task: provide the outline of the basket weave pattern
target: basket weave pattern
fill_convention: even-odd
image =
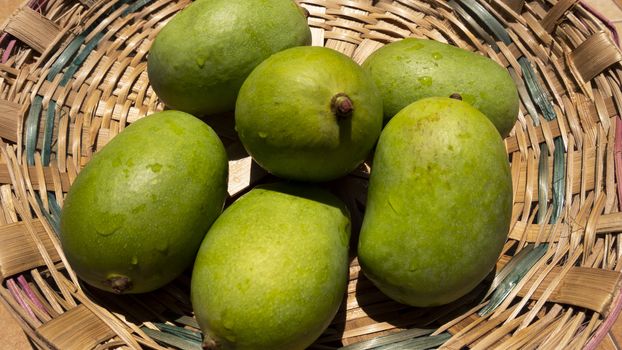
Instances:
[[[451,349],[470,348],[594,348],[610,328],[622,305],[619,288],[622,265],[622,185],[622,123],[619,116],[622,105],[622,58],[615,33],[599,15],[577,0],[377,0],[298,0],[309,12],[314,44],[341,51],[360,63],[382,45],[406,37],[430,38],[484,54],[508,69],[519,89],[521,105],[518,121],[505,143],[511,166],[514,194],[511,230],[494,275],[470,294],[447,306],[426,309],[412,308],[393,302],[377,290],[360,272],[355,258],[351,264],[348,294],[334,322],[313,347],[329,350],[409,329],[401,334],[415,343]],[[39,349],[167,348],[198,349],[201,338],[188,297],[189,279],[186,274],[159,291],[139,296],[113,296],[84,287],[66,264],[57,238],[59,217],[64,195],[89,158],[129,124],[164,107],[150,87],[146,71],[146,59],[150,45],[161,27],[191,1],[136,0],[96,1],[32,0],[16,11],[0,29],[0,278],[0,300],[16,315],[25,332]],[[265,175],[245,154],[227,118],[222,116],[215,125],[231,157],[229,193],[234,198]],[[340,182],[351,203],[355,228],[364,210],[367,167],[363,167]],[[372,348],[367,342],[357,348]]]

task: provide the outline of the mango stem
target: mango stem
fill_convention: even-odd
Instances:
[[[453,99],[460,100],[462,100],[462,96],[458,93],[454,93],[449,96],[449,97]]]
[[[352,100],[344,93],[338,93],[332,97],[331,102],[331,110],[335,116],[339,118],[343,118],[350,117],[354,109]]]
[[[132,288],[132,283],[129,277],[120,275],[109,276],[106,282],[112,288],[115,293],[120,294]]]

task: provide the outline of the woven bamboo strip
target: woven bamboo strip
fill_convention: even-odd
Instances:
[[[83,305],[80,305],[66,312],[61,316],[39,327],[38,331],[60,349],[79,349],[92,348],[101,342],[114,336],[114,332]],[[68,325],[77,325],[81,325],[81,332],[76,335]]]
[[[553,232],[554,225],[546,224],[531,224],[527,225],[523,222],[517,221],[510,231],[509,238],[519,240],[523,237],[528,242],[535,242],[538,236],[542,232]],[[615,212],[617,213],[604,214],[596,218],[595,233],[621,232],[622,228],[622,214]],[[562,233],[563,229],[558,229],[551,238],[555,241],[557,241]],[[562,223],[561,224],[565,230],[570,228],[570,224]]]
[[[11,34],[27,44],[34,49],[39,52],[45,51],[60,33],[59,26],[28,7],[24,7],[15,12],[3,29],[6,32]]]
[[[500,317],[492,318],[487,318],[474,316],[474,320],[465,319],[468,325],[459,331],[447,342],[439,349],[460,349],[464,346],[471,344],[484,335],[495,329],[499,325],[502,323],[506,316],[509,316],[513,310],[513,307],[504,311]]]
[[[545,276],[549,274],[554,267],[559,263],[561,256],[557,258],[553,257],[552,263],[547,263],[548,261],[554,253],[554,249],[549,249],[547,253],[534,268],[538,270],[538,274],[529,279],[534,281],[531,286],[523,285],[521,289],[517,287],[517,295],[523,298],[517,305],[514,311],[505,322],[506,323],[518,316],[518,315],[528,303],[532,299],[538,299],[538,295],[533,295],[537,287],[541,286]],[[522,324],[517,328],[516,332],[520,331],[526,326]],[[526,292],[521,294],[521,290]],[[528,280],[526,276],[524,280]]]
[[[39,334],[34,331],[30,324],[27,323],[24,318],[20,316],[15,316],[15,321],[20,325],[22,329],[33,342],[37,348],[46,350],[51,348],[51,344],[45,340],[41,338]],[[12,303],[5,298],[2,291],[0,291],[0,301],[7,310],[11,310],[15,315],[19,315],[20,311],[13,309]]]
[[[561,318],[560,313],[563,312],[563,308],[559,305],[555,305],[543,315],[535,322],[526,328],[521,329],[520,327],[509,337],[504,342],[497,345],[496,348],[500,349],[506,346],[511,349],[518,349],[527,347],[529,343],[534,344],[543,345],[546,338],[550,336],[551,332],[558,327]]]
[[[616,48],[612,41],[611,37],[607,34],[603,32],[598,32],[585,41],[570,54],[570,61],[578,71],[583,82],[586,82],[592,79],[607,67],[622,60],[622,54]],[[598,56],[594,56],[593,52],[599,52]]]
[[[597,328],[601,322],[597,314],[593,314],[588,324],[581,332],[580,336],[576,337],[571,344],[572,348],[579,350],[584,349],[583,344],[586,344],[588,339],[593,332],[595,328]]]
[[[5,278],[14,274],[31,269],[45,264],[34,242],[29,238],[25,224],[22,222],[0,226],[0,277]],[[53,261],[57,261],[60,259],[41,222],[37,220],[33,222],[33,226],[37,234],[40,238]]]
[[[36,294],[31,291],[30,287],[26,284],[20,285],[13,279],[8,279],[7,284],[8,288],[11,293],[21,304],[26,306],[26,309],[30,311],[32,316],[42,323],[48,322],[52,319],[45,309],[40,300],[36,299]],[[18,276],[18,281],[24,277],[22,276]]]
[[[52,314],[60,315],[65,311],[61,305],[55,297],[55,293],[43,279],[41,275],[38,270],[34,269],[31,272],[32,277],[36,283],[37,287],[43,294],[44,298],[39,299],[49,303],[52,310],[48,311]]]
[[[545,255],[540,258],[520,281],[517,283],[494,311],[490,317],[494,319],[501,316],[504,312],[511,308],[515,310],[521,306],[520,303],[518,304],[513,303],[514,298],[515,298],[528,280],[538,272],[540,271],[553,254],[553,250],[549,249],[545,253]],[[513,316],[514,312],[518,312],[519,311],[515,311],[507,316]],[[508,276],[511,272],[509,270]]]
[[[477,350],[481,350],[490,348],[493,345],[501,340],[505,335],[509,333],[518,326],[525,316],[525,315],[520,316],[520,317],[513,319],[500,327],[496,328],[493,332],[477,341],[470,349]]]
[[[31,300],[36,304],[39,304],[51,318],[57,317],[61,314],[55,311],[52,305],[48,303],[46,297],[39,291],[38,285],[32,283],[28,283],[30,296]],[[20,279],[25,281],[24,275],[20,275]]]
[[[22,107],[20,104],[0,99],[0,137],[9,140],[16,140],[17,130],[17,123],[22,113]]]
[[[97,316],[98,321],[103,322],[99,324],[105,324],[107,328],[111,330],[115,333],[132,349],[139,349],[140,347],[137,342],[137,340],[131,337],[131,335],[126,328],[122,325],[120,321],[113,316],[109,311],[94,303],[87,296],[83,294],[81,290],[75,290],[73,296],[82,303],[81,306],[85,306],[89,311]],[[73,283],[66,279],[62,279],[61,281],[67,288],[75,286]],[[76,323],[71,322],[64,325],[66,327]]]
[[[573,267],[568,272],[560,284],[556,286],[548,300],[561,303],[568,303],[568,300],[571,304],[602,312],[606,311],[613,295],[619,287],[620,276],[617,272],[599,269],[580,267]],[[532,296],[533,299],[539,299],[544,291],[545,291],[555,278],[559,277],[562,267],[554,267],[550,273],[546,275],[543,281],[537,288]],[[523,296],[525,292],[531,285],[536,277],[532,277],[517,295]]]
[[[36,211],[39,218],[42,217],[37,207],[33,207],[30,201],[33,198],[28,197],[24,183],[23,174],[18,166],[9,167],[10,171],[10,175],[13,184],[18,190],[17,192],[21,200],[15,200],[17,212],[21,215],[26,226],[29,236],[36,245],[39,252],[46,265],[47,265],[59,288],[65,300],[71,305],[75,305],[75,302],[64,285],[59,283],[59,273],[55,268],[52,260],[41,240],[36,234],[32,221],[26,213],[26,204]],[[57,252],[61,251],[60,245],[53,234],[45,221],[40,221],[45,229],[46,233],[52,242]],[[14,165],[17,161],[14,154],[7,151],[5,147],[0,147],[0,150],[5,158],[10,160]],[[77,279],[69,268],[69,272],[73,280],[77,285]],[[64,256],[60,254],[60,258],[66,263]]]

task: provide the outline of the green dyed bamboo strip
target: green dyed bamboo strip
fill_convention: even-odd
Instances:
[[[549,154],[548,149],[546,143],[540,143],[540,152],[538,170],[538,208],[537,219],[536,223],[540,224],[544,222],[546,215],[547,211],[548,185],[549,169],[548,164],[548,158]]]
[[[142,327],[143,332],[148,336],[161,343],[175,347],[182,350],[202,350],[201,344],[178,337],[171,334],[154,330],[146,327]]]
[[[494,17],[480,4],[473,0],[458,0],[466,9],[472,13],[481,20],[488,29],[500,40],[505,44],[508,45],[512,43],[512,41],[509,35],[501,23]]]
[[[55,114],[55,110],[57,105],[55,100],[51,100],[48,105],[44,129],[42,150],[41,151],[42,164],[45,166],[48,166],[50,162],[51,147],[54,128]]]
[[[566,177],[566,155],[563,140],[561,136],[557,136],[554,140],[555,149],[554,153],[553,170],[552,189],[553,193],[552,198],[552,203],[553,211],[549,223],[553,224],[557,222],[561,215],[564,204],[566,185],[565,179]]]
[[[518,259],[516,263],[512,265],[512,270],[497,287],[493,293],[488,304],[479,311],[478,315],[483,317],[494,311],[505,299],[516,286],[525,276],[528,272],[544,255],[548,247],[548,244],[541,244],[536,247],[529,245],[511,259]]]
[[[129,6],[123,11],[122,16],[125,16],[136,11],[146,5],[153,1],[151,0],[140,0],[136,1]]]
[[[75,73],[80,67],[89,55],[99,43],[106,33],[100,32],[95,35],[93,39],[86,44],[84,48],[75,58],[65,72],[60,82],[60,86],[65,86],[71,79]]]
[[[451,334],[447,333],[440,333],[442,334],[427,337],[423,337],[407,340],[397,343],[379,347],[373,349],[375,350],[422,350],[431,349],[441,345],[451,338]]]
[[[62,70],[71,59],[78,51],[81,46],[84,42],[86,37],[88,34],[88,29],[79,35],[75,37],[62,53],[58,56],[56,60],[51,66],[47,76],[47,81],[52,81],[56,75],[62,71]]]
[[[26,142],[25,146],[26,150],[27,164],[31,166],[35,164],[34,155],[36,149],[36,145],[38,137],[39,124],[39,120],[42,109],[42,105],[43,97],[39,95],[36,95],[30,107],[28,115],[25,122],[26,126],[25,131],[25,136]]]
[[[202,340],[201,332],[192,331],[182,327],[174,326],[163,323],[154,323],[154,325],[164,332],[192,341],[196,342],[200,344]]]
[[[550,102],[546,97],[541,88],[531,64],[527,58],[522,55],[518,60],[519,63],[523,72],[523,74],[528,90],[532,98],[535,102],[542,112],[545,119],[550,121],[556,119],[556,114]]]
[[[378,337],[365,341],[353,344],[340,348],[342,350],[361,350],[376,349],[380,347],[409,340],[415,338],[426,336],[434,332],[434,329],[422,329],[414,328],[392,334],[387,335]]]

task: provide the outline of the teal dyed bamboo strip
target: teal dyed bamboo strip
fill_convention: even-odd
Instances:
[[[44,210],[43,202],[39,193],[35,192],[34,195],[38,205],[46,219],[48,223],[52,225],[54,232],[58,235],[60,231],[60,215],[54,215],[50,214],[47,210]],[[50,198],[48,196],[48,203],[50,202]],[[49,196],[50,192],[48,192]],[[55,196],[54,199],[55,201]]]
[[[71,79],[75,73],[81,66],[89,55],[99,43],[106,33],[101,32],[96,34],[92,40],[87,43],[83,49],[74,59],[63,75],[63,76],[60,82],[60,86],[65,86]]]
[[[488,304],[478,312],[478,315],[483,317],[491,313],[500,305],[527,273],[544,255],[548,247],[548,244],[541,244],[536,247],[532,244],[529,244],[522,249],[519,253],[512,258],[512,260],[516,259],[516,262],[512,264],[512,269],[498,286],[493,293]]]
[[[496,37],[505,44],[508,45],[512,43],[512,41],[508,33],[505,29],[503,25],[493,16],[480,4],[474,0],[458,0],[463,6],[465,8],[472,13],[477,17],[481,19],[484,24],[489,30]]]
[[[65,49],[57,58],[51,66],[46,79],[51,82],[67,65],[70,61],[78,52],[80,48],[85,41],[87,36],[100,24],[102,20],[108,16],[109,14],[121,5],[116,4],[98,17],[94,21],[90,26],[86,28],[70,42]],[[123,4],[128,0],[124,0],[120,2]],[[87,56],[94,47],[87,52]],[[64,76],[62,80],[66,80]],[[85,56],[82,61],[87,57]]]
[[[549,155],[547,143],[540,143],[540,152],[538,170],[538,204],[537,223],[539,224],[543,223],[546,215],[547,210],[548,194],[548,180],[549,174],[548,159]]]
[[[38,138],[39,122],[42,109],[42,105],[43,97],[39,95],[36,95],[30,107],[28,115],[25,122],[25,134],[26,144],[25,144],[27,160],[27,164],[31,166],[35,164],[34,155]]]
[[[512,78],[517,84],[517,88],[520,96],[523,101],[523,104],[528,113],[536,126],[540,124],[540,118],[535,106],[524,83],[522,78],[518,75],[512,67],[509,67],[508,70]]]
[[[435,331],[434,329],[424,329],[415,328],[406,330],[395,333],[378,337],[365,341],[360,342],[346,346],[339,349],[341,350],[363,350],[376,349],[379,347],[396,343],[411,339],[429,335]]]
[[[52,191],[48,191],[48,202],[51,212],[51,218],[53,219],[51,222],[56,233],[60,232],[60,223],[61,209],[56,197],[56,194]]]
[[[566,187],[566,154],[563,140],[561,136],[557,136],[554,140],[555,149],[554,154],[552,188],[552,203],[553,211],[549,223],[552,224],[556,223],[560,217],[565,203],[564,203]]]
[[[477,22],[473,17],[454,0],[450,0],[449,4],[459,16],[463,18],[465,21],[471,25],[473,30],[487,43],[492,47],[495,52],[500,52],[499,48],[493,37],[488,34]]]
[[[136,11],[146,5],[153,1],[154,0],[138,0],[129,6],[123,11],[122,16],[125,16]]]
[[[51,70],[47,80],[51,80],[62,70],[84,42],[86,38],[101,22],[105,18],[125,4],[129,3],[129,0],[121,0],[107,10],[103,15],[98,18],[75,39],[59,57],[52,68],[56,68],[53,73]],[[61,81],[61,86],[65,86],[82,64],[103,38],[107,32],[103,31],[96,34],[85,46],[73,60],[68,68],[65,72]],[[138,0],[131,4],[122,12],[121,16],[123,17],[136,11],[152,1],[153,0]],[[75,41],[77,48],[71,46]]]
[[[163,332],[154,330],[146,327],[141,327],[142,331],[148,336],[152,338],[161,343],[175,347],[182,350],[202,350],[201,344],[185,339]]]
[[[196,342],[199,344],[201,343],[202,339],[201,333],[189,330],[185,328],[181,327],[174,326],[163,323],[154,323],[154,325],[164,332],[192,341]]]
[[[532,98],[535,102],[542,112],[546,120],[550,121],[556,119],[556,114],[554,110],[550,101],[546,97],[542,89],[539,84],[534,71],[531,64],[527,58],[522,55],[518,60],[519,63],[523,72],[523,74],[528,90]]]
[[[69,44],[63,52],[52,65],[48,74],[47,80],[52,81],[56,75],[60,73],[67,65],[72,58],[75,57],[69,67],[65,72],[61,81],[61,86],[65,86],[71,78],[105,35],[105,31],[96,34],[84,47],[77,56],[75,56],[81,47],[85,42],[86,38],[101,22],[101,21],[123,5],[129,3],[129,0],[121,0],[112,6],[81,33]],[[139,0],[131,4],[123,11],[122,16],[125,16],[136,11],[152,1],[153,0]]]
[[[431,349],[441,345],[451,338],[451,334],[447,333],[443,333],[433,336],[417,338],[408,340],[401,342],[379,347],[372,349],[375,350],[422,350]]]
[[[61,71],[78,51],[81,46],[84,42],[87,34],[88,29],[73,39],[70,43],[51,66],[46,79],[51,82],[57,74],[61,72]]]
[[[42,164],[45,166],[49,165],[50,161],[51,148],[55,117],[56,101],[52,100],[48,103],[47,111],[47,115],[44,128],[43,141],[41,156],[42,158]]]

